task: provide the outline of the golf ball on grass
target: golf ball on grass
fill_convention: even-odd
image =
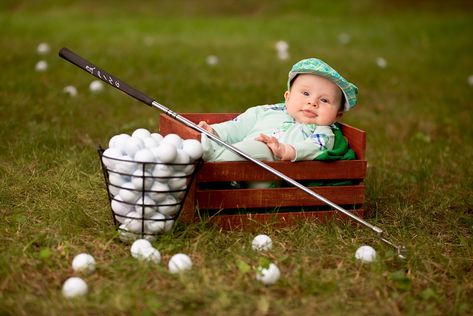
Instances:
[[[64,297],[68,298],[72,298],[85,295],[88,291],[88,287],[85,281],[82,279],[78,277],[69,277],[64,283],[62,289],[62,293]]]
[[[260,266],[259,268],[258,266],[257,272],[256,279],[264,284],[268,285],[276,283],[279,280],[280,276],[280,271],[278,267],[274,264],[270,262],[269,267],[265,268]]]
[[[48,63],[46,61],[42,60],[41,60],[37,62],[35,66],[35,70],[38,72],[43,72],[47,70],[48,68]]]
[[[368,263],[373,262],[376,258],[376,252],[371,246],[363,245],[356,250],[355,257],[358,260]]]
[[[267,251],[271,249],[272,247],[272,241],[270,237],[264,234],[260,234],[255,237],[252,242],[252,249],[256,251]]]
[[[142,249],[140,256],[137,257],[138,260],[143,261],[152,262],[158,264],[156,263],[160,263],[161,259],[161,257],[160,252],[156,249],[152,247],[150,247]]]
[[[89,85],[89,90],[94,93],[102,91],[104,89],[104,85],[102,81],[98,80],[93,80]]]
[[[168,268],[170,272],[174,274],[183,272],[191,269],[192,267],[192,261],[188,255],[181,253],[172,256],[168,264]]]
[[[134,241],[130,249],[130,250],[132,257],[137,258],[141,256],[144,249],[147,248],[152,248],[152,245],[148,240],[144,239],[138,239]]]
[[[87,273],[91,273],[95,271],[96,265],[95,259],[89,254],[85,253],[83,253],[76,255],[73,259],[72,263],[72,267],[75,272]]]
[[[38,43],[37,49],[37,53],[41,55],[45,55],[49,53],[50,51],[50,47],[48,43],[43,42],[39,44]]]
[[[73,85],[68,85],[63,88],[63,93],[64,93],[72,97],[73,97],[77,96],[78,92],[76,88],[77,87],[71,86]]]

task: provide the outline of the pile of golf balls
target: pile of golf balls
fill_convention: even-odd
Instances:
[[[126,242],[140,238],[155,240],[156,234],[170,231],[184,198],[187,187],[188,178],[193,174],[195,161],[202,157],[202,147],[200,142],[194,139],[183,140],[176,134],[170,134],[163,136],[158,133],[152,133],[143,128],[139,128],[130,135],[126,134],[115,135],[110,139],[108,148],[103,152],[102,160],[108,172],[108,182],[112,209],[116,220],[120,223],[119,228],[120,238]]]

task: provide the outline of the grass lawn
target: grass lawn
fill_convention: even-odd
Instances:
[[[440,2],[338,1],[330,4],[311,1],[161,1],[7,1],[0,3],[0,60],[2,64],[0,101],[0,315],[179,315],[440,315],[471,315],[473,311],[473,174],[472,170],[473,152],[472,104],[473,94],[473,6],[467,1]],[[368,132],[368,169],[366,201],[369,222],[384,229],[393,240],[409,247],[408,259],[401,261],[367,229],[338,221],[323,224],[304,222],[284,230],[265,225],[258,232],[222,232],[203,223],[187,225],[178,222],[173,231],[153,242],[164,260],[158,265],[140,263],[129,255],[129,246],[119,241],[114,230],[96,150],[114,135],[143,127],[156,131],[158,112],[109,87],[97,95],[87,90],[92,77],[56,56],[60,47],[68,47],[178,112],[237,112],[253,105],[281,102],[288,71],[294,62],[313,55],[326,61],[360,88],[359,106],[344,116],[343,121]],[[90,288],[88,296],[69,301],[61,296],[61,285],[72,274],[71,259],[80,252],[92,253],[98,264],[96,273],[84,277]],[[268,287],[255,281],[255,267],[268,260],[279,265],[282,279]],[[180,251],[189,254],[195,264],[190,272],[175,276],[166,271],[169,258]],[[272,251],[261,255],[251,250],[251,242],[256,233],[270,234],[274,244]],[[365,265],[353,259],[356,248],[367,243],[378,251],[378,261]],[[279,40],[288,41],[290,56],[288,60],[278,60],[274,45]],[[40,41],[50,43],[51,53],[41,56],[35,50]],[[35,72],[35,65],[41,58],[48,62],[47,72]],[[78,95],[72,98],[62,92],[68,84],[78,88]],[[208,55],[218,56],[218,64],[210,67],[205,61]],[[377,65],[382,57],[385,67]]]

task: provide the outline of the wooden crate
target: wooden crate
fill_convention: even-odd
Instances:
[[[223,185],[231,181],[267,181],[280,180],[276,176],[253,163],[248,161],[242,162],[205,162],[197,173],[189,192],[179,219],[187,222],[198,221],[204,218],[208,221],[216,224],[225,229],[245,228],[257,224],[274,223],[281,226],[286,226],[299,220],[309,218],[315,218],[323,221],[334,216],[347,217],[299,189],[294,187],[283,187],[263,189],[236,189]],[[310,189],[359,216],[364,217],[363,207],[365,187],[363,181],[365,177],[367,164],[365,159],[366,137],[365,132],[345,124],[341,124],[342,131],[357,156],[357,160],[341,160],[328,162],[314,161],[289,162],[285,161],[268,162],[267,164],[295,180],[300,181],[309,181],[313,180],[332,181],[336,180],[353,182],[349,185],[329,186],[314,186]],[[192,138],[200,140],[200,134],[169,116],[161,113],[159,125],[161,135],[175,133],[186,139]],[[240,113],[185,113],[181,115],[193,122],[206,121],[210,124],[226,121],[234,118]]]

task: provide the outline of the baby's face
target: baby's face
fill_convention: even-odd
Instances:
[[[288,112],[297,122],[306,124],[329,125],[333,124],[336,120],[342,116],[342,108],[341,104],[342,92],[340,88],[333,82],[323,77],[310,74],[300,74],[295,79],[290,90],[285,92],[284,96],[286,103],[286,108]]]

